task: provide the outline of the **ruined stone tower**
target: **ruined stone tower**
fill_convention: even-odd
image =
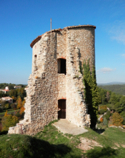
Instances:
[[[27,96],[25,106],[25,111],[24,120],[20,121],[15,127],[9,127],[9,133],[19,133],[32,135],[38,132],[46,125],[50,122],[54,120],[62,118],[66,119],[76,125],[81,127],[90,126],[90,117],[87,113],[87,106],[84,100],[84,86],[82,81],[84,76],[81,75],[80,70],[80,65],[82,65],[84,61],[90,60],[90,67],[92,68],[95,63],[95,26],[89,25],[80,25],[78,26],[66,27],[63,29],[58,29],[47,32],[42,35],[37,37],[30,45],[33,49],[32,62],[32,73],[29,78],[27,92]]]

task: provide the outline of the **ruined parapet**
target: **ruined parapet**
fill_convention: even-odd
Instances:
[[[25,111],[24,120],[20,121],[15,127],[10,127],[8,133],[14,133],[27,134],[32,135],[38,132],[46,125],[50,122],[54,120],[62,117],[77,125],[81,127],[90,126],[90,117],[88,113],[88,109],[84,99],[84,86],[82,81],[84,76],[80,73],[80,68],[84,61],[90,60],[90,67],[92,68],[95,63],[95,26],[89,25],[81,25],[79,26],[67,27],[63,29],[58,29],[49,31],[42,35],[37,37],[31,44],[33,50],[32,65],[32,73],[29,78],[28,84],[27,95],[25,106]],[[66,106],[62,105],[65,101]]]

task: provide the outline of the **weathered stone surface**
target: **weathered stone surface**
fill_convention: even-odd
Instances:
[[[45,33],[34,40],[31,44],[33,49],[32,62],[32,73],[29,78],[28,83],[27,96],[25,106],[25,111],[24,120],[20,121],[15,127],[10,127],[8,133],[14,133],[27,134],[32,135],[38,132],[46,125],[50,122],[58,118],[58,99],[66,99],[66,119],[76,125],[81,127],[90,126],[90,117],[87,113],[87,106],[84,100],[84,86],[82,82],[84,76],[81,75],[80,70],[80,65],[82,65],[84,61],[90,60],[90,64],[91,70],[95,62],[95,27],[90,25],[82,25],[84,26],[65,27],[67,28],[54,30]],[[66,59],[66,74],[58,74],[58,59]]]

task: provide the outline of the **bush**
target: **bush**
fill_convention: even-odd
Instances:
[[[4,116],[2,120],[2,131],[8,131],[9,127],[15,126],[18,121],[19,121],[18,118],[18,117],[10,115],[6,115],[8,116]]]
[[[108,110],[102,109],[98,111],[100,114],[103,114]]]
[[[99,110],[103,109],[106,110],[107,110],[107,106],[105,105],[99,105]]]
[[[112,119],[113,125],[117,126],[121,126],[123,121],[123,119],[119,113],[115,112],[114,114],[113,112]]]
[[[9,109],[10,107],[9,103],[6,103],[5,105],[5,109]]]

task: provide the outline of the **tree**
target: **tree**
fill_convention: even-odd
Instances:
[[[108,103],[110,99],[110,95],[109,91],[107,91],[106,96],[107,101]]]
[[[19,110],[22,106],[22,100],[20,96],[19,95],[17,102],[17,107]]]
[[[106,97],[107,91],[99,87],[97,87],[98,93],[98,103],[102,104],[106,104],[107,102],[107,98]]]
[[[22,106],[20,110],[20,114],[21,116],[24,112],[25,108],[23,107]]]
[[[122,111],[120,114],[123,119],[123,122],[122,122],[125,126],[125,111]]]
[[[18,121],[19,121],[18,118],[18,117],[11,115],[6,115],[8,116],[4,116],[2,119],[2,131],[8,131],[9,127],[15,126]]]
[[[115,104],[120,101],[121,95],[120,95],[113,93],[112,93],[109,101],[111,104]]]
[[[125,112],[125,96],[122,96],[120,99],[120,103],[122,111],[124,110]]]
[[[88,106],[88,112],[90,115],[91,120],[91,124],[90,126],[91,128],[95,128],[95,127],[97,120],[98,104],[98,99],[99,101],[98,94],[97,86],[96,81],[95,68],[93,65],[92,73],[90,70],[89,61],[89,59],[87,63],[85,62],[84,61],[83,68],[83,75],[84,79],[83,82],[85,86],[85,99],[86,103]]]
[[[17,89],[18,96],[20,96],[23,101],[24,97],[26,97],[26,90],[25,92],[24,88],[19,88],[21,89]]]
[[[5,106],[6,109],[9,109],[10,107],[9,103],[6,103]]]
[[[12,109],[16,109],[17,107],[16,103],[14,103],[10,104],[10,105]]]
[[[24,112],[25,108],[24,109],[25,99],[22,103],[22,106],[20,110],[20,111],[21,116]]]
[[[7,109],[4,115],[6,118],[7,114]]]
[[[116,113],[113,113],[112,118],[113,125],[117,126],[121,126],[123,121],[123,119],[118,112],[114,112]]]

